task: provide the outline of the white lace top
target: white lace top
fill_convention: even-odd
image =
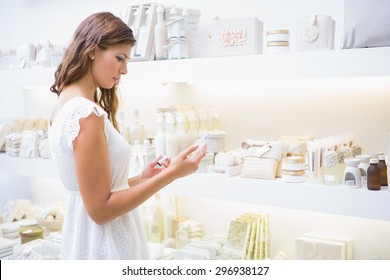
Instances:
[[[130,146],[126,141],[117,131],[107,117],[107,113],[100,107],[86,98],[80,97],[74,97],[62,106],[49,129],[49,142],[52,154],[57,166],[62,181],[67,192],[65,211],[65,218],[63,226],[63,242],[61,258],[65,259],[149,259],[149,252],[143,227],[137,209],[115,219],[103,225],[97,225],[89,216],[84,206],[79,190],[76,174],[73,155],[73,140],[77,137],[80,130],[79,120],[88,116],[92,113],[104,117],[104,131],[108,145],[110,165],[112,192],[129,187],[127,182],[130,157]]]

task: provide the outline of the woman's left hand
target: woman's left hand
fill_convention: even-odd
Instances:
[[[150,162],[142,172],[140,175],[140,180],[145,180],[153,177],[158,174],[165,169],[168,168],[171,162],[171,160],[170,158],[166,158],[163,162],[159,163],[162,165],[160,166],[159,167],[158,161],[162,159],[162,157],[161,155],[154,160],[155,161]]]

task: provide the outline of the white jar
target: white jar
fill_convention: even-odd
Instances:
[[[267,42],[278,42],[282,41],[289,42],[289,30],[270,30],[268,31],[267,32]]]
[[[207,152],[216,153],[223,151],[225,151],[225,146],[226,132],[224,131],[206,131],[198,133],[200,138],[208,133],[209,135],[206,141],[207,148]]]
[[[287,41],[273,41],[267,43],[267,53],[270,54],[285,53],[289,52],[289,42]]]

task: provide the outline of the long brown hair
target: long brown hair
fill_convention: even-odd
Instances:
[[[86,75],[90,67],[91,62],[89,55],[98,47],[102,49],[106,49],[111,46],[119,44],[129,44],[134,45],[136,41],[132,31],[121,19],[108,12],[102,12],[93,14],[83,20],[76,30],[71,41],[64,54],[62,62],[59,65],[55,73],[55,81],[50,90],[59,96],[65,87],[79,80]],[[118,129],[116,115],[119,104],[119,100],[117,94],[117,84],[113,88],[109,89],[100,88],[96,89],[94,97],[95,101],[106,111],[110,120],[116,129]]]

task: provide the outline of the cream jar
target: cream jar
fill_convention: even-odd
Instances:
[[[216,153],[223,151],[225,151],[226,133],[225,131],[207,131],[203,132],[200,132],[199,135],[200,139],[203,135],[209,134],[206,141],[207,148],[207,152]]]
[[[298,156],[293,156],[289,157],[283,158],[282,163],[282,179],[284,182],[293,183],[304,182],[305,180],[305,170],[306,168],[305,161],[304,157]]]
[[[270,30],[268,31],[267,32],[267,42],[289,42],[289,30]]]
[[[285,53],[289,52],[289,42],[287,41],[272,41],[267,43],[267,53],[270,54]]]
[[[28,226],[24,227],[21,227],[19,231],[19,232],[21,239],[21,244],[23,244],[32,241],[36,239],[43,239],[43,228],[39,226]]]

